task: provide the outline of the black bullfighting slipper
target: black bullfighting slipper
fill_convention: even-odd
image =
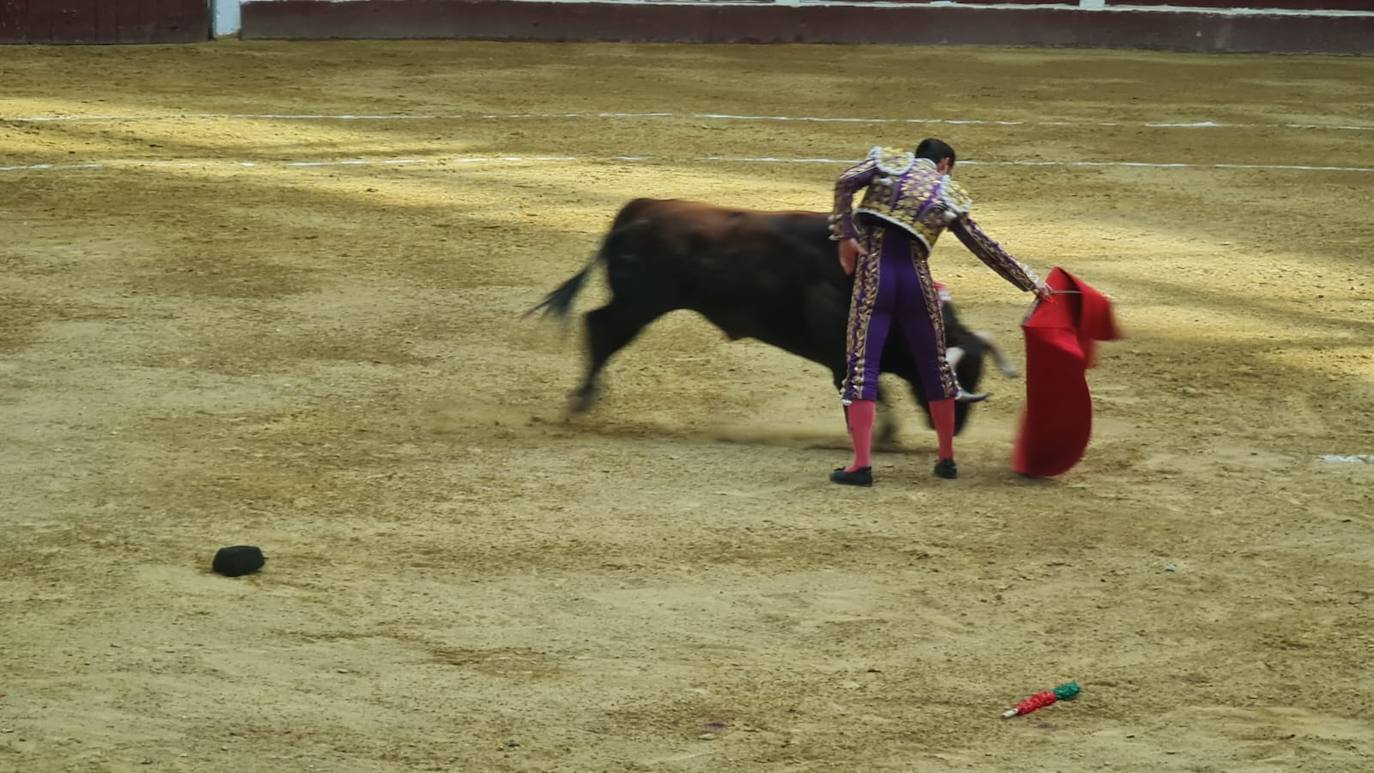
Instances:
[[[956,479],[958,475],[957,467],[953,458],[948,459],[942,459],[938,461],[934,468],[934,474],[938,477],[945,479]]]
[[[830,481],[841,485],[864,486],[873,486],[872,467],[865,467],[852,471],[847,471],[842,467],[834,470],[830,475]]]

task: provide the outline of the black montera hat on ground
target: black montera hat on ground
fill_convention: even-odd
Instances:
[[[265,563],[265,558],[260,548],[253,546],[232,546],[219,549],[214,558],[212,566],[214,571],[226,576],[234,577],[255,572],[262,568]]]

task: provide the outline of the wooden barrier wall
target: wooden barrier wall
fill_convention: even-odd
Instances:
[[[1374,0],[1238,0],[1174,0],[1165,7],[1149,8],[1150,0],[1130,0],[1135,9],[1090,10],[1071,0],[995,0],[1001,7],[990,7],[994,0],[967,0],[946,3],[856,0],[834,3],[792,0],[667,2],[468,0],[250,0],[242,6],[242,37],[253,39],[354,38],[435,38],[568,41],[948,44],[1150,49],[1179,51],[1374,54]]]
[[[0,43],[162,43],[203,41],[210,37],[210,0],[0,0]]]

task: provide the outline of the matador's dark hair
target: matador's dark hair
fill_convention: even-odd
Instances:
[[[956,152],[950,145],[941,140],[933,138],[926,138],[921,141],[915,151],[915,158],[928,159],[938,164],[941,160],[948,158],[953,166],[957,160]]]

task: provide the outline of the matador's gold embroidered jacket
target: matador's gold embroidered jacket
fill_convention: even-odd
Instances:
[[[909,232],[924,248],[927,257],[941,233],[947,228],[976,256],[1005,279],[1022,290],[1033,290],[1039,278],[983,232],[969,216],[972,200],[966,190],[947,175],[941,175],[933,161],[915,158],[913,152],[874,147],[863,161],[846,171],[836,183],[834,207],[830,219],[832,239],[856,238],[859,233],[853,219],[855,214],[880,220]],[[865,187],[866,191],[858,209],[852,208],[854,194]]]

